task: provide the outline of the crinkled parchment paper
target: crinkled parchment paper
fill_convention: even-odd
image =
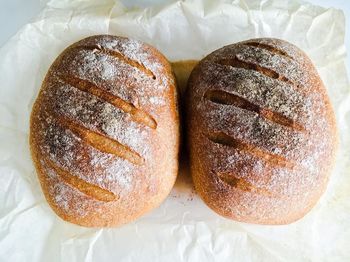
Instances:
[[[52,0],[34,23],[28,24],[0,49],[0,254],[0,261],[195,261],[350,261],[350,90],[344,62],[345,53],[344,40],[344,15],[340,10],[322,8],[297,1],[271,0],[241,0],[220,2],[210,1],[186,1],[140,10],[135,9],[127,10],[121,3],[107,0],[100,1]],[[179,180],[169,197],[160,207],[133,223],[114,229],[97,229],[85,228],[64,222],[54,214],[44,199],[30,157],[28,144],[29,118],[31,107],[50,64],[66,46],[86,36],[104,33],[129,36],[152,44],[165,54],[171,61],[183,59],[199,59],[215,49],[234,42],[255,37],[267,36],[283,38],[297,45],[308,53],[316,66],[327,88],[336,112],[340,136],[340,147],[338,160],[327,191],[318,204],[304,219],[288,226],[261,226],[234,222],[220,217],[207,208],[193,191],[188,173],[182,168]]]

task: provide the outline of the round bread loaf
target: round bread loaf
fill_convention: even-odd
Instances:
[[[316,70],[307,56],[299,49],[290,43],[276,39],[261,38],[246,41],[224,47],[213,52],[203,59],[192,72],[188,85],[187,94],[188,133],[191,171],[196,190],[208,206],[221,215],[239,221],[260,224],[285,224],[290,223],[304,216],[316,203],[325,189],[334,160],[337,141],[335,117],[326,90]]]
[[[84,39],[68,47],[55,61],[48,71],[31,115],[30,136],[31,152],[43,191],[48,202],[54,211],[64,220],[84,226],[95,227],[106,227],[115,226],[132,221],[157,206],[166,198],[176,179],[178,167],[179,127],[176,86],[170,65],[164,56],[154,48],[146,44],[127,38],[103,35]]]

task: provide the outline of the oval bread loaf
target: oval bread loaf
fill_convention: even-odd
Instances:
[[[337,141],[335,117],[326,90],[316,70],[307,56],[299,49],[290,43],[276,39],[261,38],[246,41],[224,47],[215,51],[203,59],[192,72],[188,85],[187,94],[188,134],[192,177],[197,191],[208,206],[221,215],[239,221],[261,224],[285,224],[290,223],[304,216],[316,203],[325,189],[334,160]]]
[[[128,38],[100,35],[84,39],[70,46],[58,57],[50,68],[43,83],[40,93],[34,105],[31,116],[30,137],[31,152],[44,194],[52,209],[64,220],[84,226],[99,227],[115,226],[132,221],[160,204],[167,196],[175,182],[178,166],[179,128],[176,87],[170,65],[163,55],[151,46]]]

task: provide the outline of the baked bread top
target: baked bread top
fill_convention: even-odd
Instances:
[[[326,90],[315,68],[307,55],[294,45],[282,40],[267,38],[259,38],[246,41],[220,48],[203,59],[192,72],[187,89],[188,127],[192,173],[196,189],[208,205],[217,212],[227,217],[246,222],[264,224],[282,224],[289,223],[303,216],[316,202],[325,188],[334,159],[337,141],[335,117]]]
[[[138,217],[161,203],[170,191],[175,181],[178,166],[177,159],[179,143],[179,129],[175,81],[169,64],[165,57],[154,48],[144,43],[126,38],[102,35],[84,39],[68,47],[56,60],[50,68],[45,78],[39,95],[34,105],[31,118],[30,142],[32,154],[46,198],[56,213],[65,220],[85,226],[114,226],[128,222]]]

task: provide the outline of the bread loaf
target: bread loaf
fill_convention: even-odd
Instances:
[[[45,197],[52,208],[60,217],[67,221],[84,226],[93,227],[106,227],[115,226],[132,221],[160,204],[169,193],[175,181],[178,167],[179,127],[177,104],[177,94],[173,75],[168,61],[154,48],[146,44],[126,38],[103,35],[84,39],[68,47],[55,61],[48,71],[31,115],[30,142],[32,156]]]
[[[316,70],[307,56],[293,44],[277,39],[262,38],[254,39],[223,47],[206,56],[193,70],[189,80],[187,92],[188,136],[192,177],[197,191],[208,206],[221,215],[238,221],[261,224],[285,224],[290,223],[304,216],[316,203],[325,189],[334,160],[337,141],[335,117],[326,90]]]

